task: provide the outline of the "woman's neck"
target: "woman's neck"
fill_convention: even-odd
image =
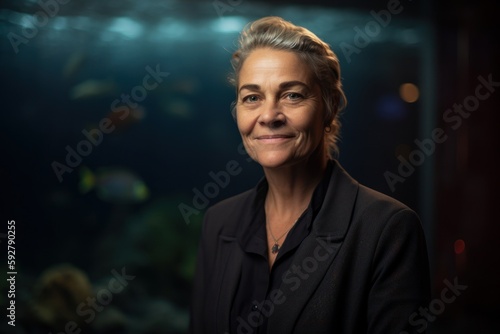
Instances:
[[[266,214],[269,218],[276,217],[287,220],[292,220],[297,218],[307,207],[311,199],[313,193],[323,176],[327,166],[328,158],[322,154],[320,155],[315,154],[303,162],[281,168],[265,169],[264,172],[269,186],[265,204]]]

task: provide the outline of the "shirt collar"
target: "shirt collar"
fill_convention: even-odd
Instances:
[[[267,247],[267,240],[265,240],[265,215],[264,204],[268,188],[267,180],[263,177],[258,183],[254,189],[254,195],[252,200],[252,215],[245,216],[240,223],[241,228],[237,239],[241,247],[245,251],[260,254],[265,254]],[[328,161],[327,167],[322,179],[315,189],[308,207],[305,213],[298,223],[304,222],[306,224],[305,228],[309,232],[314,219],[321,208],[329,183],[333,167],[333,161]]]

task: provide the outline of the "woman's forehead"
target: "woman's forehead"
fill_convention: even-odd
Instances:
[[[309,65],[294,52],[281,50],[267,49],[255,49],[247,58],[244,62],[239,74],[239,87],[250,84],[259,85],[262,83],[271,83],[279,85],[285,82],[291,82],[295,81],[310,85],[312,77],[312,71]]]

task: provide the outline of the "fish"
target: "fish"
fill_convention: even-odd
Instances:
[[[111,95],[117,93],[117,86],[115,82],[111,80],[105,80],[89,79],[78,84],[71,89],[70,94],[70,98],[73,100],[78,100],[91,98]]]
[[[87,54],[81,51],[77,51],[71,55],[65,64],[63,68],[62,74],[65,79],[69,79],[73,78],[79,73],[81,69],[84,65],[87,60]]]
[[[160,105],[164,113],[177,118],[185,119],[189,119],[193,117],[193,108],[191,103],[185,99],[177,98],[170,100],[166,100]]]
[[[146,113],[145,108],[139,105],[135,108],[123,106],[122,108],[127,108],[127,111],[120,112],[112,111],[106,116],[112,123],[116,127],[112,134],[117,134],[129,129],[132,125],[141,121],[145,117]]]
[[[125,168],[115,167],[106,167],[98,169],[94,174],[88,167],[84,166],[80,170],[80,176],[79,189],[82,194],[86,194],[94,188],[98,198],[105,202],[121,204],[137,203],[145,201],[149,198],[149,190],[144,181],[131,171]]]
[[[199,91],[200,87],[200,82],[195,78],[183,78],[172,83],[168,86],[170,90],[174,93],[179,94],[193,95],[197,93]]]
[[[110,120],[114,129],[109,133],[109,135],[113,135],[120,134],[125,132],[135,124],[143,120],[146,114],[145,108],[140,105],[134,108],[126,106],[122,106],[119,112],[113,110],[107,113],[104,117]],[[94,129],[98,129],[100,126],[98,122],[88,122],[82,127],[87,131],[91,131]]]
[[[194,77],[183,77],[167,84],[163,84],[156,88],[152,93],[161,96],[177,96],[181,95],[184,96],[193,96],[199,93],[202,86],[200,80]]]

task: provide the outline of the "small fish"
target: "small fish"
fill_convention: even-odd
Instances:
[[[112,111],[106,117],[111,120],[112,124],[115,126],[115,130],[111,133],[117,134],[125,131],[131,127],[132,125],[141,121],[144,119],[146,113],[144,108],[140,105],[135,108],[129,107],[122,107],[127,109],[127,111],[118,112]]]
[[[189,119],[193,117],[193,109],[192,104],[188,101],[184,99],[176,98],[177,99],[167,100],[163,102],[162,107],[163,111],[167,114],[178,118]]]
[[[80,51],[77,51],[71,55],[65,64],[63,70],[63,77],[66,79],[70,79],[76,76],[80,71],[83,66],[87,60],[87,56],[84,52]]]
[[[114,135],[122,133],[126,131],[135,124],[141,122],[145,118],[146,114],[145,108],[139,105],[139,106],[135,108],[124,106],[120,108],[126,108],[118,111],[120,112],[112,111],[108,112],[105,117],[109,119],[114,127],[112,132],[110,132],[110,135]],[[88,131],[99,128],[99,123],[93,122],[88,122],[84,125],[84,129]]]
[[[200,85],[199,81],[195,78],[183,78],[172,83],[169,88],[175,93],[179,93],[183,94],[192,95],[198,92]]]
[[[156,89],[151,93],[159,95],[157,96],[176,96],[180,95],[185,96],[192,96],[196,94],[200,91],[201,85],[200,81],[196,78],[192,77],[183,77],[167,84],[162,84]]]
[[[132,172],[126,169],[120,168],[101,168],[94,173],[87,167],[80,168],[80,179],[79,188],[81,193],[86,193],[95,188],[98,198],[105,202],[118,203],[135,203],[145,201],[149,196],[149,190],[145,183],[136,175]]]
[[[73,87],[70,93],[70,98],[74,100],[87,99],[87,98],[105,96],[113,94],[117,92],[117,87],[114,81],[110,80],[101,80],[89,79]]]

